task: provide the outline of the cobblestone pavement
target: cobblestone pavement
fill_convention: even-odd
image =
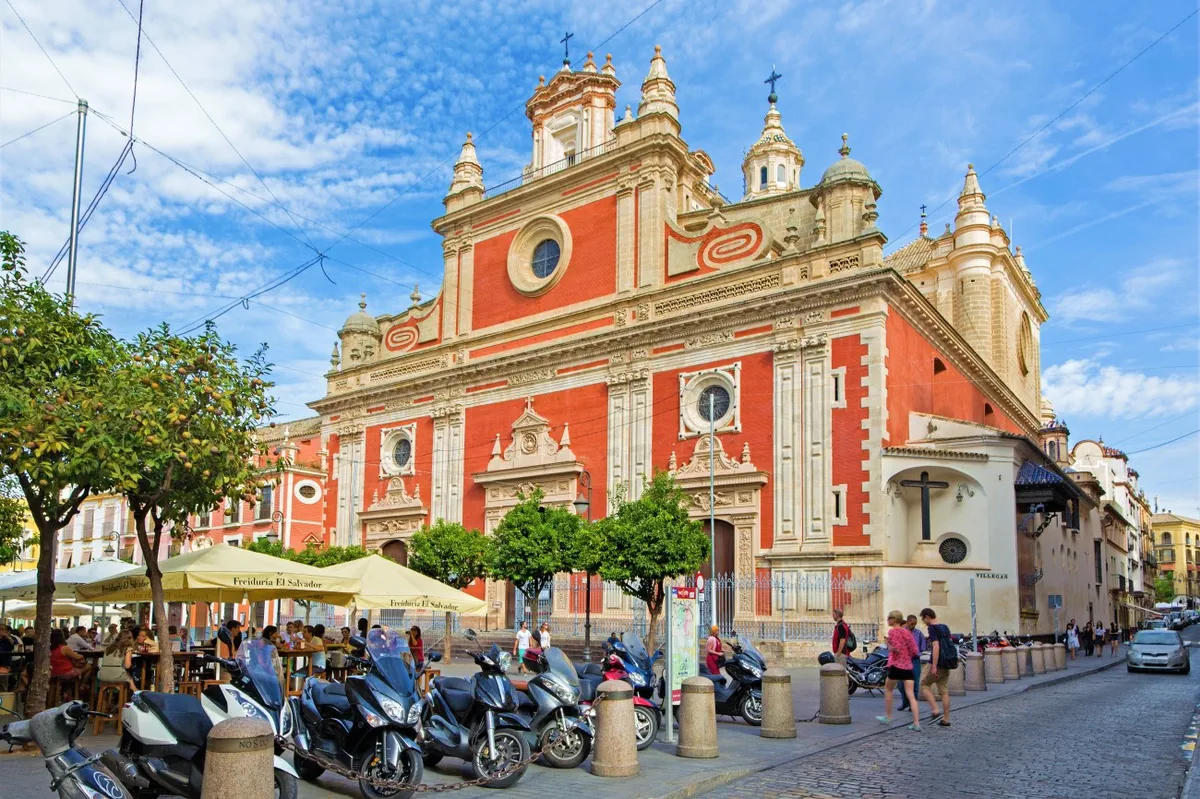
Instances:
[[[952,728],[938,729],[927,723],[920,733],[897,728],[765,771],[704,795],[713,799],[871,799],[875,797],[920,797],[924,799],[958,799],[962,797],[1028,797],[1032,799],[1105,798],[1174,799],[1179,796],[1188,764],[1181,747],[1200,694],[1200,656],[1195,656],[1197,667],[1189,677],[1163,674],[1127,674],[1123,667],[952,713]],[[1186,637],[1197,638],[1195,627]]]

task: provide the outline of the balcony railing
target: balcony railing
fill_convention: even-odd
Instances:
[[[484,198],[488,199],[501,195],[538,179],[564,170],[584,160],[617,150],[617,138],[612,138],[594,147],[583,150],[536,169],[525,172],[520,176],[507,181],[485,189]]]

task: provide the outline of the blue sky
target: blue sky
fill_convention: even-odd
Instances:
[[[225,195],[140,144],[83,233],[77,293],[81,308],[98,312],[123,336],[162,320],[185,326],[304,262],[348,232],[325,264],[219,319],[219,330],[248,349],[265,340],[277,367],[280,415],[305,416],[304,401],[321,395],[335,332],[364,290],[375,313],[406,308],[414,282],[427,297],[441,281],[440,242],[431,229],[465,130],[474,131],[488,186],[516,176],[529,158],[529,133],[522,106],[539,77],[559,68],[563,30],[574,31],[572,57],[611,52],[623,86],[617,101],[634,105],[655,44],[660,44],[677,87],[684,137],[713,156],[723,193],[740,197],[742,152],[759,134],[772,64],[784,75],[778,89],[785,127],[807,158],[801,184],[811,185],[835,158],[841,132],[884,189],[878,222],[896,248],[915,235],[921,203],[929,205],[934,234],[950,219],[967,162],[975,162],[990,207],[1021,245],[1053,319],[1042,330],[1044,389],[1078,438],[1099,436],[1131,453],[1147,493],[1175,511],[1200,517],[1200,435],[1138,453],[1200,427],[1200,314],[1198,310],[1198,17],[1193,17],[1006,160],[1005,155],[1197,8],[1194,2],[1018,2],[990,5],[931,2],[760,3],[683,0],[583,3],[154,2],[146,3],[145,30],[202,107],[144,39],[134,133],[150,145],[212,177]],[[63,73],[59,76],[7,5],[0,11],[0,144],[70,112],[76,93],[124,129],[129,123],[136,26],[118,2],[11,0]],[[0,225],[28,240],[33,268],[46,265],[67,234],[74,121],[63,119],[0,150]],[[88,127],[85,193],[90,198],[125,142],[121,134],[94,115]]]

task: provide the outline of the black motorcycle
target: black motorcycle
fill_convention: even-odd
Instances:
[[[371,780],[394,781],[416,786],[423,778],[423,759],[419,742],[425,705],[415,685],[415,668],[405,635],[386,627],[370,630],[366,640],[351,638],[351,645],[364,648],[369,657],[367,674],[349,677],[344,684],[324,682],[314,677],[307,678],[301,696],[290,699],[295,720],[294,743],[299,751],[294,762],[299,777],[313,782],[326,770],[325,761],[364,774],[358,785],[366,799],[408,799],[416,789],[377,788]],[[440,660],[440,655],[430,652],[431,661]]]
[[[74,744],[85,728],[89,715],[103,715],[89,712],[87,704],[77,701],[71,701],[59,707],[42,711],[29,720],[15,721],[0,727],[0,741],[16,746],[35,741],[41,751],[51,778],[51,790],[57,790],[60,799],[130,799],[121,783],[111,771],[86,750]]]
[[[856,658],[850,655],[846,656],[845,668],[848,682],[848,694],[852,695],[860,688],[869,692],[880,691],[884,689],[887,673],[887,664],[888,648],[884,646],[877,646],[864,658]],[[818,658],[819,664],[835,663],[836,659],[832,652],[824,652]],[[864,648],[872,642],[863,641]]]
[[[574,768],[584,761],[590,753],[594,735],[591,725],[581,718],[581,689],[579,676],[569,658],[558,647],[542,650],[526,650],[525,665],[535,674],[527,682],[519,697],[519,712],[529,719],[534,745],[544,750],[543,756],[550,765],[556,768]]]
[[[699,675],[712,680],[714,684],[716,715],[740,716],[751,726],[762,726],[762,702],[761,679],[766,668],[765,659],[748,639],[740,639],[735,631],[729,645],[734,656],[725,661],[724,666],[728,679],[719,674],[711,674],[703,660],[699,666]]]
[[[472,658],[482,671],[471,679],[442,676],[434,680],[425,717],[422,742],[425,766],[433,766],[446,755],[470,762],[476,778],[487,778],[489,787],[504,788],[515,784],[524,773],[530,753],[527,735],[532,731],[529,723],[518,714],[519,696],[506,675],[512,656],[493,644],[489,651],[472,653]],[[477,640],[476,632],[468,628],[463,636],[473,642]]]

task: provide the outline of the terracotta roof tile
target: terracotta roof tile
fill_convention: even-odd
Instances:
[[[936,243],[933,239],[926,237],[921,237],[884,258],[884,266],[894,269],[902,274],[921,268],[929,261],[935,249]]]

